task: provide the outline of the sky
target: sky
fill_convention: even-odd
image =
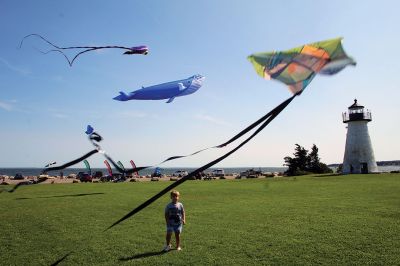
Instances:
[[[372,112],[372,121],[368,125],[376,161],[400,159],[398,135],[400,128],[399,84],[400,38],[400,1],[343,0],[326,2],[314,0],[294,1],[247,0],[243,1],[224,0],[116,1],[40,0],[36,1],[0,0],[0,162],[0,167],[41,167],[54,160],[60,165],[77,158],[93,149],[84,132],[89,123],[104,139],[100,146],[115,160],[119,160],[127,166],[132,159],[139,165],[154,165],[173,155],[183,155],[224,142],[291,96],[286,86],[278,81],[267,81],[257,75],[246,57],[252,53],[288,49],[313,42],[342,37],[345,51],[357,61],[357,67],[348,67],[335,76],[317,76],[300,96],[296,98],[274,121],[244,147],[217,165],[217,167],[281,167],[285,156],[292,156],[296,143],[310,150],[315,143],[323,163],[342,163],[346,137],[346,125],[342,121],[342,115],[355,99]],[[112,99],[121,91],[129,92],[148,86],[189,77],[199,73],[206,78],[202,87],[195,94],[177,98],[167,105],[166,100],[118,102]],[[41,54],[38,50],[52,49],[44,41],[34,37],[26,39],[22,48],[18,48],[23,36],[37,32],[59,46],[113,45],[128,46],[147,45],[151,52],[147,55],[122,55],[122,50],[102,50],[81,55],[71,68],[59,53]],[[222,149],[208,150],[198,155],[169,162],[163,167],[200,167],[233,148],[234,144]],[[99,153],[87,159],[93,167],[104,167],[104,157]],[[84,167],[82,162],[75,167]]]

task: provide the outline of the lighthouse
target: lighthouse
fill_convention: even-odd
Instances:
[[[347,130],[345,150],[343,164],[343,174],[370,173],[379,172],[375,158],[367,126],[368,122],[372,121],[371,112],[368,110],[364,110],[364,106],[358,104],[356,98],[353,104],[348,107],[348,112],[342,113],[343,123],[347,123]]]

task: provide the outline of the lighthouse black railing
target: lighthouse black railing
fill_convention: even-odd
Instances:
[[[355,111],[357,112],[352,111],[348,113],[349,112],[346,112],[342,113],[342,118],[344,123],[346,123],[350,121],[370,121],[372,120],[372,116],[370,111],[368,110],[366,111]]]

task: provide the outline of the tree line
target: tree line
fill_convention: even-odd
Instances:
[[[303,147],[298,144],[295,144],[295,152],[293,153],[294,157],[288,156],[284,157],[285,164],[283,165],[288,167],[287,171],[285,171],[285,175],[292,176],[299,175],[303,175],[315,173],[332,173],[333,171],[325,164],[321,162],[318,153],[318,148],[314,143],[310,152]]]

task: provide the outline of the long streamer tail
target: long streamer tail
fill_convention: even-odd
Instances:
[[[47,168],[44,169],[43,172],[55,171],[64,169],[68,167],[78,163],[88,158],[94,154],[98,153],[98,150],[96,149],[94,149],[81,157],[69,162],[64,164],[60,166],[51,167]]]
[[[41,39],[56,49],[52,49],[48,51],[44,52],[39,50],[42,54],[47,54],[51,52],[57,52],[63,55],[68,62],[71,68],[76,59],[82,54],[88,52],[95,50],[102,49],[123,49],[128,51],[132,51],[132,49],[128,47],[120,46],[79,46],[61,47],[56,45],[40,35],[35,33],[31,34],[27,35],[22,39],[20,43],[19,48],[22,48],[22,46],[25,40],[26,39],[30,37],[37,37]],[[68,56],[63,52],[60,50],[69,50],[72,49],[85,49],[74,56],[72,60],[70,60]]]
[[[173,183],[155,195],[138,206],[121,218],[115,222],[104,231],[106,231],[110,229],[116,225],[129,218],[140,211],[145,208],[172,189],[178,186],[189,179],[193,177],[199,173],[207,169],[220,162],[238,150],[253,138],[267,126],[294,98],[296,94],[290,98],[285,101],[271,111],[268,116],[264,122],[254,133],[232,150],[220,157],[188,174],[188,175]]]
[[[137,167],[132,163],[132,169],[126,169],[122,167],[117,163],[108,155],[103,150],[102,151],[100,145],[96,143],[99,142],[103,139],[98,133],[92,131],[89,133],[89,138],[92,143],[96,148],[96,149],[81,157],[63,165],[55,167],[46,168],[44,171],[51,171],[60,170],[70,166],[79,162],[85,159],[98,152],[102,153],[105,157],[118,171],[118,172],[128,174],[140,171],[149,168],[157,166],[165,162],[185,157],[191,156],[211,148],[221,148],[226,146],[238,139],[250,131],[258,126],[265,121],[267,121],[272,117],[274,117],[293,100],[295,96],[299,95],[299,92],[290,98],[283,102],[275,108],[253,123],[244,129],[227,141],[219,145],[214,146],[200,150],[188,155],[178,156],[173,156],[166,159],[157,165]],[[257,133],[260,131],[256,131]]]

